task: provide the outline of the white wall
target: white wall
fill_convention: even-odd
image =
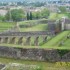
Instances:
[[[70,24],[66,24],[65,29],[70,30]]]

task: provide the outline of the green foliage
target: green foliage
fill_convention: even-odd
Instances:
[[[32,12],[32,15],[34,19],[38,19],[41,18],[41,12],[37,11],[38,12]]]
[[[57,50],[59,54],[61,57],[65,54],[69,52],[69,50]]]
[[[66,7],[59,7],[60,13],[66,13],[67,11],[66,12]]]
[[[39,7],[46,5],[45,4],[45,2],[36,2],[32,4],[34,5],[32,6]]]
[[[4,21],[5,19],[5,17],[0,15],[0,21]]]
[[[44,8],[41,12],[39,11],[31,13],[33,14],[33,18],[37,19],[40,18],[48,18],[48,17],[50,14],[49,10],[45,8],[45,10]]]
[[[14,21],[18,21],[23,20],[24,16],[24,14],[25,14],[23,10],[21,9],[17,10],[19,9],[16,9],[11,11],[12,18]]]
[[[41,17],[46,18],[48,18],[49,14],[50,16],[50,11],[49,10],[45,8],[45,10],[44,8],[41,12]]]
[[[66,36],[69,32],[70,31],[66,31],[62,32],[56,36],[54,37],[49,41],[45,44],[42,46],[54,46],[58,44],[62,39],[66,37]]]
[[[8,20],[9,21],[11,16],[10,15],[9,10],[5,16],[6,20]]]
[[[24,19],[22,18],[25,18],[25,14],[23,10],[21,9],[14,9],[10,11],[5,15],[7,16],[5,16],[7,20],[19,21]]]
[[[27,20],[31,19],[30,18],[28,11],[27,14]]]
[[[2,22],[1,20],[0,25],[0,32],[6,31],[6,30],[10,29],[15,26],[15,23],[9,22]]]
[[[58,14],[56,13],[50,13],[49,19],[52,20],[54,20],[58,18]]]
[[[70,18],[70,13],[67,13],[68,18]]]
[[[30,12],[30,20],[32,20],[32,12]]]

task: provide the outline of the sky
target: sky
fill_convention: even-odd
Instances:
[[[46,0],[0,0],[0,2],[15,2],[22,1],[20,2],[25,1],[48,1]],[[48,0],[51,1],[53,0]],[[56,1],[58,0],[54,0]]]
[[[25,1],[29,2],[27,1],[31,2],[32,1],[32,2],[39,1],[59,1],[61,0],[0,0],[0,2],[17,2],[21,1],[21,2]],[[66,0],[69,1],[70,1],[70,0]]]

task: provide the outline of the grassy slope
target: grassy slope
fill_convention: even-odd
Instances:
[[[66,46],[70,47],[70,39],[68,39],[64,42],[64,46],[65,46],[68,47]]]
[[[44,21],[48,21],[46,20],[48,19],[40,19],[38,20],[31,20],[27,21],[19,22],[20,25],[27,25],[36,24],[35,26],[24,28],[20,28],[20,30],[21,32],[26,31],[43,31],[47,30],[47,24],[47,23]],[[42,23],[42,24],[38,24],[37,23]],[[43,22],[45,23],[46,23],[45,25],[44,23],[43,25]]]
[[[63,14],[51,13],[49,17],[49,19],[53,20],[56,19],[60,19],[65,16],[66,18],[66,16],[67,15]]]
[[[26,28],[20,28],[20,30],[21,32],[26,31],[43,31],[47,30],[47,24],[40,24],[32,27]]]
[[[7,30],[11,28],[15,25],[15,23],[7,22],[0,22],[0,32]]]
[[[53,38],[45,44],[44,43],[43,48],[44,46],[48,48],[51,48],[49,47],[54,48],[54,47],[57,48],[57,47],[54,46],[58,46],[56,44],[62,40],[69,32],[70,34],[70,31],[65,31],[61,33],[60,34]],[[59,46],[59,48],[60,48],[60,47]]]
[[[47,21],[47,19],[39,19],[37,20],[30,20],[26,21],[28,20],[19,22],[17,22],[21,25],[27,25],[25,24],[29,25],[27,24],[32,24],[42,21]]]

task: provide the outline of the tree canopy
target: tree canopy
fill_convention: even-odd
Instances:
[[[6,15],[6,19],[8,20],[12,19],[10,20],[16,21],[20,21],[24,19],[25,18],[25,14],[23,10],[21,9],[14,9],[10,11],[8,11],[8,13]]]

